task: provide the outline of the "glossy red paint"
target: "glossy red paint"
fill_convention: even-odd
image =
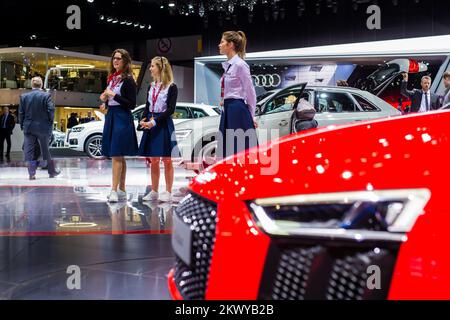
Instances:
[[[385,119],[363,124],[342,126],[334,129],[326,128],[286,137],[267,145],[223,161],[197,176],[190,185],[192,191],[219,204],[216,245],[214,249],[207,291],[207,299],[255,299],[269,240],[251,222],[250,216],[244,201],[260,198],[317,193],[414,188],[427,188],[431,190],[432,197],[420,219],[408,236],[409,240],[401,248],[394,274],[389,299],[450,299],[450,257],[446,249],[449,239],[447,230],[450,223],[450,204],[445,200],[447,196],[447,183],[450,179],[450,171],[447,167],[450,133],[450,111],[445,111]]]
[[[420,68],[419,63],[417,61],[410,59],[409,62],[410,62],[409,69],[409,73],[418,73]]]

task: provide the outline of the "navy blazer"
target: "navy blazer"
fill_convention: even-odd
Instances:
[[[21,128],[24,132],[24,134],[52,134],[55,109],[55,107],[50,94],[42,90],[35,89],[30,92],[20,95],[19,116],[19,121]]]
[[[411,91],[407,89],[407,83],[406,81],[402,81],[401,86],[401,94],[406,97],[410,99],[411,99],[412,103],[411,104],[411,108],[410,112],[419,112],[421,106],[422,100],[422,90],[415,89],[411,90]],[[435,110],[439,109],[440,105],[440,100],[438,95],[431,93],[430,94],[430,110]]]

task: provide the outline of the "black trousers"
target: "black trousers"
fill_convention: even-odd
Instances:
[[[1,129],[0,130],[0,158],[3,158],[4,154],[4,143],[6,139],[7,147],[6,156],[8,157],[10,156],[11,148],[11,135],[9,130]]]

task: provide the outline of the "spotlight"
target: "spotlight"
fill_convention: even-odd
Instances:
[[[100,15],[99,19],[102,20],[106,19],[105,18],[105,16],[104,15]]]
[[[152,29],[152,26],[150,24],[148,27],[148,30]]]
[[[95,1],[93,0],[87,0],[88,3],[93,3]]]
[[[57,45],[56,44],[54,48],[57,50],[61,49],[59,48],[61,47]]]
[[[127,27],[128,26],[132,25],[132,22],[128,21],[129,22],[126,22]]]
[[[168,6],[171,8],[175,7],[175,3],[173,2],[169,2]]]
[[[132,26],[137,27],[139,26],[139,23],[133,23],[135,24]]]
[[[140,25],[140,29],[144,29],[145,27],[145,25]]]
[[[111,22],[113,19],[109,17],[107,18],[107,22]]]
[[[111,22],[114,24],[118,23],[120,21],[117,19],[115,19]]]

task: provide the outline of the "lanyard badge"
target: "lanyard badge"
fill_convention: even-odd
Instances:
[[[159,96],[160,93],[162,89],[162,83],[160,86],[158,92],[156,92],[156,83],[153,89],[152,96],[152,112],[151,110],[152,115],[150,121],[154,120],[153,114],[155,109],[155,105]]]

